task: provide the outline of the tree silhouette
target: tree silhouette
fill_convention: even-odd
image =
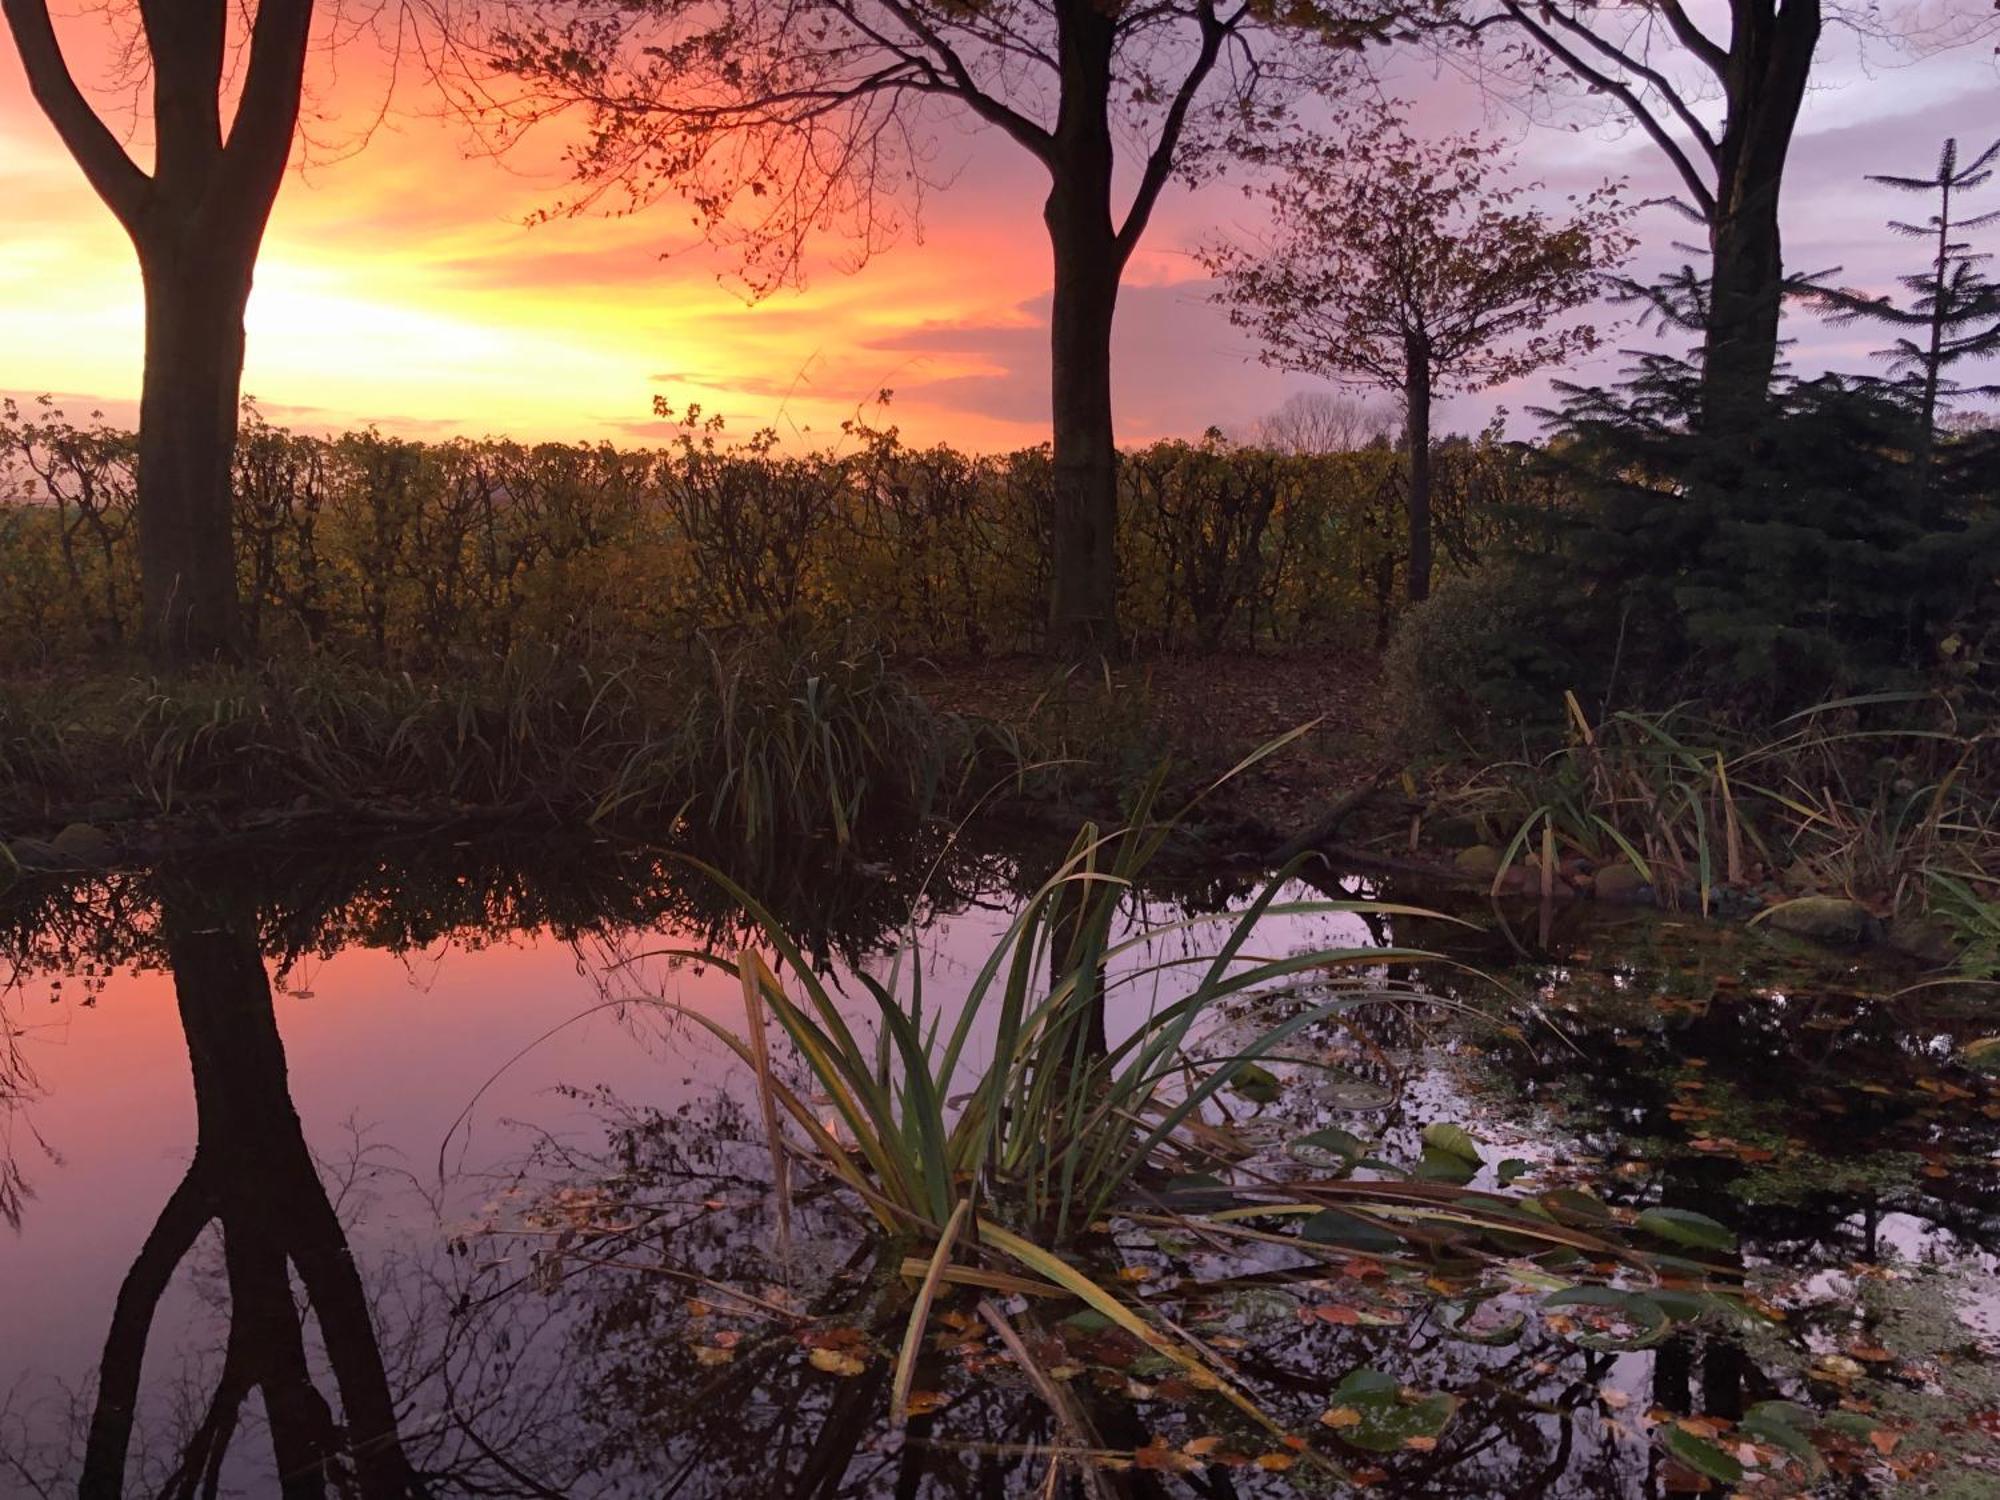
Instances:
[[[370,1500],[399,1500],[425,1492],[405,1453],[369,1305],[343,1227],[325,1191],[289,1095],[285,1058],[252,914],[243,900],[212,900],[193,888],[162,890],[160,922],[190,1056],[199,1126],[194,1160],[153,1226],[119,1289],[102,1356],[78,1491],[85,1500],[111,1500],[123,1494],[146,1352],[156,1311],[177,1269],[212,1222],[221,1228],[230,1313],[227,1346],[214,1390],[162,1492],[171,1495],[212,1494],[253,1390],[261,1399],[285,1496],[355,1495]],[[342,1405],[338,1415],[316,1385],[292,1278],[297,1273]]]
[[[145,347],[138,470],[139,536],[145,640],[154,659],[168,665],[235,650],[238,642],[235,564],[230,527],[230,469],[236,434],[244,352],[243,318],[261,240],[293,145],[314,0],[258,0],[239,83],[229,75],[233,6],[222,0],[139,3],[143,60],[152,77],[153,167],[142,171],[85,96],[71,72],[44,0],[0,0],[33,94],[91,185],[128,232],[137,253],[145,292]],[[224,129],[224,99],[234,92],[235,111]]]
[[[1497,149],[1474,134],[1421,142],[1405,129],[1393,104],[1362,109],[1345,136],[1300,138],[1261,151],[1285,170],[1259,194],[1269,206],[1276,234],[1265,249],[1223,244],[1203,252],[1234,322],[1259,334],[1267,363],[1401,392],[1409,459],[1407,590],[1412,602],[1428,597],[1431,567],[1431,405],[1439,390],[1478,390],[1589,351],[1600,342],[1597,327],[1583,322],[1550,331],[1550,322],[1596,296],[1602,273],[1627,252],[1626,211],[1609,185],[1582,198],[1561,222],[1519,202],[1530,187],[1496,183]]]
[[[1742,427],[1762,414],[1776,364],[1781,305],[1786,289],[1779,216],[1783,176],[1824,29],[1831,22],[1865,37],[1882,38],[1887,23],[1869,0],[1730,0],[1697,16],[1685,0],[1459,0],[1446,29],[1477,42],[1491,38],[1531,77],[1558,70],[1624,115],[1650,140],[1680,180],[1686,207],[1704,226],[1712,264],[1702,347],[1702,422],[1712,428]],[[1989,32],[1993,23],[1976,0],[1950,0],[1919,36],[1905,36],[1904,42],[1949,46]],[[1720,26],[1705,19],[1718,9]]]
[[[499,9],[474,48],[485,71],[462,81],[461,99],[507,143],[555,115],[581,114],[585,139],[570,155],[580,194],[556,211],[588,209],[610,196],[629,209],[672,195],[686,200],[703,231],[740,251],[747,285],[758,294],[799,278],[807,245],[817,231],[845,231],[866,257],[902,228],[897,203],[918,207],[928,186],[934,126],[950,115],[994,129],[1035,158],[1050,178],[1044,213],[1054,264],[1051,342],[1054,495],[1051,630],[1057,650],[1091,649],[1115,642],[1115,455],[1110,337],[1121,278],[1168,184],[1217,170],[1237,129],[1271,121],[1304,84],[1330,85],[1344,48],[1387,35],[1399,0],[1348,0],[1297,15],[1336,47],[1299,33],[1286,48],[1270,46],[1269,9],[1245,0],[1166,0],[1116,7],[1085,0],[1002,0],[972,7],[947,0],[615,0],[605,5],[525,0]]]
[[[1928,243],[1932,255],[1925,269],[1897,279],[1911,295],[1908,307],[1899,307],[1886,295],[1873,297],[1855,290],[1826,290],[1821,293],[1837,321],[1869,321],[1902,331],[1884,353],[1893,373],[1913,379],[1919,404],[1925,461],[1935,438],[1940,407],[1959,394],[1994,394],[2000,386],[1959,387],[1946,372],[1962,361],[2000,354],[2000,288],[1980,268],[1992,255],[1973,250],[1971,241],[1958,237],[2000,222],[2000,208],[1968,217],[1954,217],[1954,198],[1987,184],[2000,164],[2000,139],[1961,165],[1956,139],[1946,139],[1932,174],[1925,177],[1870,173],[1864,180],[1902,192],[1936,195],[1937,208],[1920,223],[1891,219],[1888,227],[1899,236]]]

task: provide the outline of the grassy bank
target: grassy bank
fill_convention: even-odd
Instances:
[[[552,646],[525,647],[443,677],[316,661],[208,672],[175,681],[111,672],[0,683],[0,835],[24,868],[96,863],[209,841],[483,822],[764,848],[805,839],[870,855],[925,819],[1072,825],[1078,816],[1120,817],[1157,766],[1168,766],[1170,804],[1272,740],[1310,724],[1287,748],[1234,779],[1176,834],[1181,853],[1212,866],[1316,849],[1334,865],[1527,900],[1598,899],[1749,919],[1840,942],[1888,939],[1928,960],[1958,959],[1982,973],[2000,966],[2000,773],[1991,726],[1956,722],[1948,700],[1917,695],[1830,704],[1769,727],[1678,710],[1590,719],[1572,699],[1566,729],[1505,756],[1470,746],[1422,752],[1398,740],[1367,655],[1214,653],[1057,670],[1032,659],[951,663],[901,658],[841,637],[785,632],[659,651],[611,668]]]
[[[271,663],[252,669],[217,669],[174,680],[113,674],[17,679],[0,686],[0,829],[39,838],[71,823],[142,825],[153,831],[266,827],[307,819],[389,824],[537,817],[662,835],[680,826],[750,844],[793,835],[848,843],[863,820],[903,821],[957,808],[989,782],[1019,768],[1019,751],[990,726],[932,708],[877,650],[833,639],[803,637],[729,646],[707,643],[610,667],[546,646],[525,647],[446,675],[421,676],[329,662]]]

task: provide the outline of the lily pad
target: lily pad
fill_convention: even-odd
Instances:
[[[1294,1158],[1315,1166],[1351,1166],[1367,1154],[1367,1144],[1354,1134],[1339,1127],[1328,1127],[1294,1139],[1287,1144],[1286,1151]]]
[[[1717,1220],[1693,1211],[1669,1208],[1653,1208],[1638,1214],[1634,1227],[1668,1242],[1693,1248],[1718,1251],[1734,1251],[1737,1241],[1734,1232]]]
[[[1385,1453],[1432,1442],[1449,1423],[1458,1406],[1458,1398],[1448,1394],[1406,1391],[1394,1377],[1365,1367],[1349,1373],[1331,1393],[1329,1410],[1321,1417],[1322,1424],[1334,1430],[1344,1442],[1367,1451]]]

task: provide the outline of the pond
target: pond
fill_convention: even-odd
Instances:
[[[889,1388],[911,1282],[850,1200],[808,1174],[780,1212],[754,1081],[698,1017],[743,1026],[741,984],[683,951],[744,941],[742,916],[697,868],[599,842],[535,850],[430,839],[326,854],[240,849],[156,869],[27,886],[0,895],[0,1495],[996,1496],[1022,1494],[1554,1496],[2000,1494],[2000,1092],[1960,1051],[2000,1025],[1976,993],[1694,918],[1574,908],[1511,928],[1502,912],[1295,911],[1266,919],[1260,949],[1424,949],[1356,1011],[1311,1022],[1216,1101],[1216,1120],[1299,1170],[1302,1156],[1348,1171],[1584,1205],[1618,1226],[1659,1205],[1727,1226],[1730,1249],[1690,1241],[1742,1281],[1733,1316],[1651,1321],[1651,1302],[1562,1302],[1530,1253],[1387,1255],[1367,1237],[1217,1236],[1132,1205],[1098,1227],[1094,1264],[1230,1368],[1270,1424],[1261,1429],[1158,1353],[1079,1304],[948,1285],[929,1322],[906,1425],[889,1421]],[[865,1025],[863,976],[923,979],[923,1005],[946,1015],[1055,854],[919,849],[883,865],[805,863],[738,874],[772,901]],[[1128,896],[1133,966],[1199,950],[1197,915],[1247,904],[1252,883],[1168,878]],[[1313,1002],[1299,985],[1230,1000],[1199,1031],[1211,1052]],[[1186,968],[1172,963],[1120,990],[1104,1021],[1114,1039],[1172,998]],[[1349,879],[1285,895],[1435,904]]]

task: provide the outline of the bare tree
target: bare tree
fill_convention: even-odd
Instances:
[[[1478,390],[1594,349],[1600,334],[1590,322],[1550,329],[1556,318],[1596,298],[1602,275],[1630,249],[1625,210],[1611,185],[1585,196],[1561,222],[1519,202],[1531,187],[1496,182],[1497,149],[1474,134],[1422,142],[1406,131],[1393,104],[1364,108],[1344,136],[1299,139],[1267,149],[1285,171],[1261,192],[1274,218],[1274,242],[1258,248],[1224,244],[1203,251],[1234,322],[1259,334],[1267,363],[1402,393],[1410,467],[1408,597],[1427,598],[1431,565],[1431,406],[1440,389]]]
[[[1053,645],[1070,652],[1115,642],[1116,454],[1112,414],[1111,331],[1122,275],[1170,181],[1198,179],[1223,162],[1233,134],[1269,122],[1304,83],[1330,83],[1344,47],[1387,36],[1399,0],[1340,0],[1309,20],[1328,48],[1299,33],[1283,49],[1266,45],[1269,9],[1247,0],[1153,0],[1121,6],[1082,0],[652,0],[521,0],[498,9],[464,54],[482,59],[461,81],[463,102],[506,144],[555,115],[580,114],[585,134],[569,158],[581,190],[556,212],[589,209],[609,195],[623,208],[678,196],[706,232],[738,249],[753,293],[796,281],[815,232],[844,231],[864,256],[890,240],[940,177],[932,168],[936,126],[952,116],[994,129],[1040,162],[1050,181],[1043,212],[1054,265],[1051,335],[1055,547],[1050,607]]]
[[[1347,393],[1324,391],[1296,391],[1256,424],[1249,440],[1254,444],[1297,455],[1339,454],[1353,452],[1388,439],[1395,425],[1387,413]]]
[[[141,170],[79,87],[52,24],[46,0],[0,0],[33,94],[90,183],[133,240],[142,274],[146,312],[138,471],[139,535],[145,639],[156,660],[169,664],[236,650],[238,629],[229,486],[244,355],[243,317],[261,240],[293,146],[314,0],[257,0],[240,80],[227,77],[234,6],[227,0],[139,0],[139,34],[152,83],[153,170]],[[224,102],[233,88],[236,108],[224,130]]]
[[[1711,261],[1702,348],[1702,421],[1712,428],[1742,424],[1762,411],[1776,364],[1781,306],[1786,287],[1780,229],[1780,191],[1792,143],[1826,24],[1839,24],[1867,37],[1881,37],[1887,24],[1871,0],[1732,0],[1696,11],[1686,0],[1460,0],[1447,28],[1476,42],[1492,39],[1532,75],[1553,67],[1622,113],[1645,135],[1672,168],[1686,196],[1684,205],[1704,225]],[[1918,43],[1948,45],[1985,32],[1991,23],[1973,19],[1977,0],[1946,0],[1946,16],[1934,17]]]

